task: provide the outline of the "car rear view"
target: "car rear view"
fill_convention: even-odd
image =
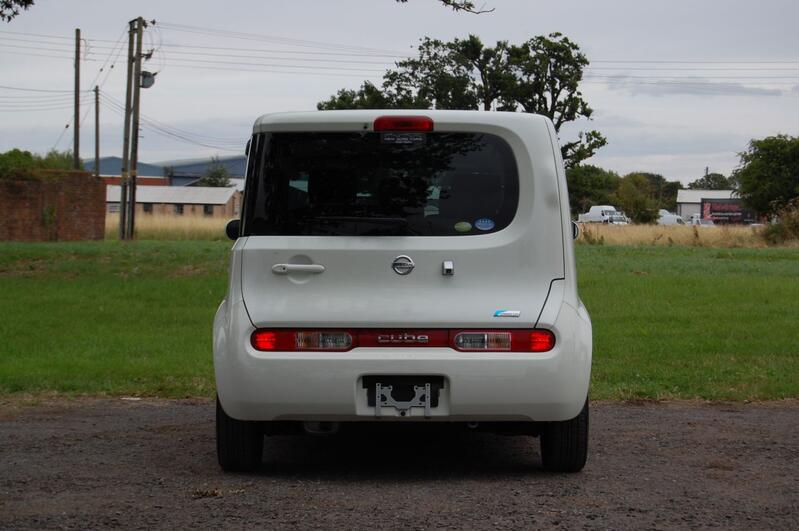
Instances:
[[[291,426],[313,433],[332,431],[353,422],[446,422],[541,437],[542,463],[549,470],[578,471],[586,461],[588,425],[587,394],[591,361],[591,324],[577,293],[567,191],[554,129],[546,118],[527,114],[456,111],[330,111],[266,115],[257,120],[249,147],[243,215],[229,227],[237,238],[232,250],[228,293],[214,322],[214,358],[218,393],[217,428],[219,462],[225,470],[247,470],[260,463],[264,435]]]

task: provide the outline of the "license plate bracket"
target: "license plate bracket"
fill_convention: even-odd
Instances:
[[[384,408],[395,408],[402,417],[410,416],[412,408],[424,408],[424,417],[428,418],[432,416],[432,409],[438,406],[440,391],[443,387],[445,379],[441,376],[363,376],[362,385],[367,389],[367,401],[368,405],[375,408],[375,416],[381,418]]]

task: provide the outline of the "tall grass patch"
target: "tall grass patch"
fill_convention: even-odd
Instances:
[[[135,225],[136,238],[143,240],[169,240],[173,241],[188,240],[204,240],[211,241],[226,240],[225,229],[228,220],[224,218],[199,216],[174,216],[151,214],[136,214]],[[107,214],[106,219],[105,235],[106,239],[118,239],[119,229],[119,214]]]

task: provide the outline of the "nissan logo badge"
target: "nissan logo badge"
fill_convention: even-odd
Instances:
[[[391,265],[392,269],[399,275],[408,275],[414,269],[415,265],[412,259],[408,256],[404,255],[396,256]]]

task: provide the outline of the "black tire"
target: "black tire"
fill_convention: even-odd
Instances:
[[[217,453],[219,464],[224,471],[246,472],[256,469],[261,462],[262,457],[264,437],[259,423],[253,422],[236,420],[227,415],[217,396],[216,405],[216,419]]]
[[[553,472],[578,472],[583,469],[587,459],[589,424],[589,406],[587,400],[582,410],[575,418],[566,421],[545,423],[540,434],[541,456],[544,469]]]

